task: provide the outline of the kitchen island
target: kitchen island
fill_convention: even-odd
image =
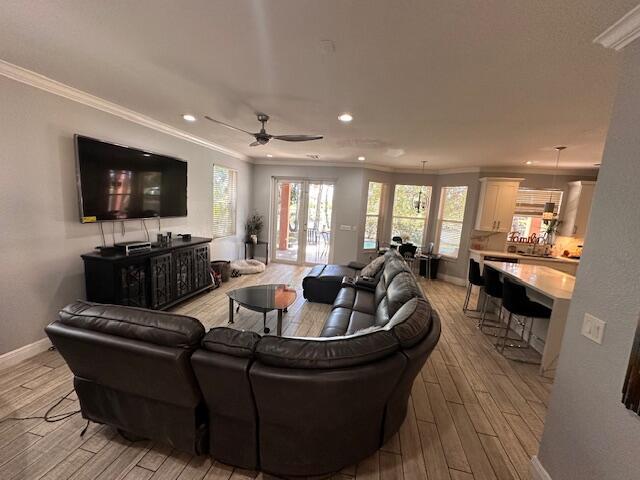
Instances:
[[[530,255],[518,253],[512,253],[501,251],[475,249],[470,248],[470,257],[482,265],[486,259],[490,261],[501,261],[526,264],[535,265],[544,265],[569,274],[575,276],[579,265],[579,259],[574,259],[565,257]]]
[[[533,348],[540,351],[542,356],[540,370],[542,375],[549,376],[557,367],[558,360],[569,307],[575,284],[574,276],[546,266],[492,261],[485,261],[483,265],[492,267],[503,276],[507,276],[512,280],[525,286],[529,298],[546,306],[552,310],[551,320],[536,320],[538,327],[534,329],[533,333],[544,341],[541,345],[532,344]]]

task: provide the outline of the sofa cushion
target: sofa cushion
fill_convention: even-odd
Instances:
[[[436,314],[426,299],[419,297],[414,297],[398,309],[385,328],[392,331],[397,338],[402,348],[411,348],[422,340],[431,330]]]
[[[73,327],[151,343],[164,346],[183,348],[193,348],[198,346],[205,332],[203,325],[195,318],[175,314],[130,307],[100,304],[83,301],[77,301],[63,308],[59,313],[60,323]]]
[[[355,301],[356,294],[357,290],[353,287],[343,287],[339,292],[333,304],[333,308],[341,307],[344,308],[351,309]]]
[[[256,356],[259,361],[267,365],[291,368],[310,369],[341,368],[364,364],[378,360],[394,353],[399,348],[398,339],[389,331],[382,330],[362,335],[353,335],[348,337],[314,338],[263,337],[258,344],[256,350]]]
[[[375,301],[374,294],[371,292],[366,290],[350,287],[343,287],[338,294],[333,304],[333,308],[338,308],[340,307],[355,310],[366,313],[373,314],[375,311]]]
[[[205,336],[202,341],[202,347],[209,351],[228,354],[233,356],[247,358],[253,355],[256,346],[261,337],[260,335],[254,332],[237,330],[226,327],[217,327],[211,329]]]
[[[360,330],[371,327],[371,326],[375,326],[375,316],[371,314],[357,311],[353,310],[350,317],[349,325],[347,330],[346,335],[350,335],[355,333]]]
[[[390,283],[387,286],[386,297],[388,304],[388,313],[391,318],[396,313],[399,308],[411,299],[415,297],[422,296],[412,272],[401,272],[394,276]]]
[[[378,256],[363,268],[360,273],[361,276],[375,277],[378,273],[383,267],[385,262],[385,256]]]

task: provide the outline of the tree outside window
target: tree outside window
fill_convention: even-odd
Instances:
[[[406,242],[410,242],[416,245],[422,245],[425,232],[427,216],[429,211],[432,190],[431,186],[411,185],[396,185],[395,189],[392,220],[392,233],[391,237],[400,236]],[[416,204],[420,201],[420,210],[418,211]]]

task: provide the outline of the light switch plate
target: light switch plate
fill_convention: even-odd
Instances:
[[[585,313],[582,326],[581,333],[584,336],[595,342],[595,343],[602,344],[606,322],[588,313]]]
[[[340,225],[339,228],[340,230],[345,231],[351,231],[351,226],[349,225]]]

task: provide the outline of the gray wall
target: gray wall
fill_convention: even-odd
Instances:
[[[357,232],[336,230],[334,248],[334,263],[342,263],[350,261],[356,258],[363,262],[369,260],[375,255],[362,249],[363,237],[363,223],[368,183],[372,181],[382,182],[388,185],[389,193],[386,197],[385,211],[387,215],[383,219],[381,242],[388,241],[391,235],[391,218],[394,188],[396,184],[432,185],[432,196],[427,229],[426,242],[435,241],[437,232],[437,220],[441,190],[444,186],[469,186],[459,257],[455,259],[443,259],[440,264],[440,273],[463,280],[466,276],[471,238],[473,233],[480,191],[479,178],[486,176],[497,176],[525,178],[521,185],[532,188],[550,188],[554,182],[551,174],[527,174],[502,172],[445,174],[441,175],[408,173],[395,173],[359,168],[323,167],[305,167],[282,165],[255,165],[253,181],[254,200],[253,205],[254,210],[269,218],[272,182],[273,177],[293,177],[337,180],[334,202],[336,208],[336,225],[344,224],[358,227]],[[574,180],[595,179],[595,175],[559,175],[554,184],[559,188]],[[495,243],[502,250],[506,240],[506,234],[500,234],[500,239]],[[269,235],[266,230],[262,237]]]
[[[554,480],[628,480],[640,478],[640,417],[625,409],[621,402],[621,391],[640,309],[640,257],[638,253],[640,229],[638,180],[640,176],[640,137],[638,130],[640,119],[640,41],[625,48],[625,62],[593,203],[588,233],[562,346],[560,361],[539,454],[541,462]],[[595,344],[579,334],[585,311],[607,321],[603,345]]]
[[[357,168],[316,167],[254,165],[253,172],[253,210],[263,215],[268,224],[271,205],[273,177],[282,177],[332,180],[336,182],[334,193],[333,205],[335,211],[334,215],[333,262],[341,264],[355,260],[358,252],[358,236],[360,229],[361,216],[366,200],[366,192],[363,185],[363,169]],[[357,226],[356,230],[345,231],[339,229],[339,225]],[[261,237],[268,238],[269,232],[266,228]]]
[[[84,298],[83,266],[80,255],[101,244],[98,224],[80,224],[75,179],[74,132],[176,156],[188,162],[188,217],[162,220],[163,229],[203,236],[211,236],[212,165],[216,162],[239,170],[238,237],[243,238],[244,220],[249,210],[251,166],[228,156],[135,124],[117,117],[0,76],[0,263],[2,270],[0,277],[0,355],[43,338],[43,327],[53,320],[61,307],[77,298]],[[235,237],[214,241],[212,248],[212,257],[235,258],[240,250],[239,239]],[[144,239],[139,221],[126,222],[127,240]],[[155,235],[156,223],[148,221],[151,235]],[[106,224],[107,242],[111,243],[110,224]],[[116,241],[123,238],[117,232]]]

